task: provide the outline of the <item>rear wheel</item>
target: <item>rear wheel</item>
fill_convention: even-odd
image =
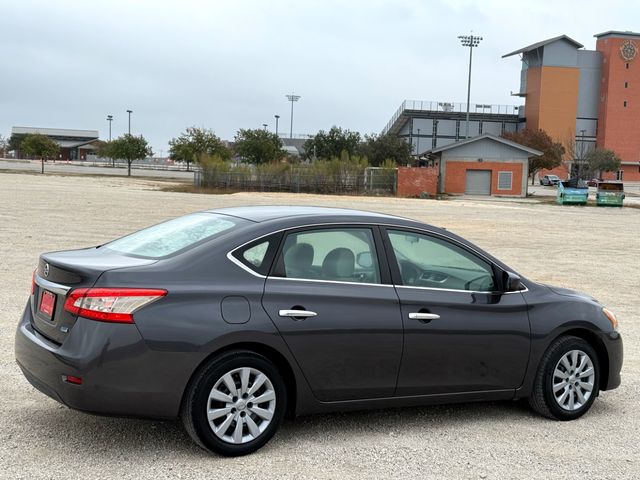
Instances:
[[[186,429],[195,442],[207,450],[227,456],[236,456],[248,454],[262,447],[276,432],[283,418],[286,406],[286,393],[283,379],[274,364],[261,355],[248,351],[232,351],[212,360],[197,374],[187,391],[182,409],[182,419]]]
[[[594,350],[587,342],[580,338],[571,336],[563,336],[553,342],[544,355],[537,373],[532,394],[529,400],[531,407],[542,415],[551,418],[559,420],[572,420],[578,418],[588,411],[599,392],[599,365],[597,356]]]

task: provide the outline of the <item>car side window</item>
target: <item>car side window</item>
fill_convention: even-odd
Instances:
[[[343,228],[339,229],[319,229],[290,233],[284,242],[281,255],[281,271],[277,273],[282,277],[290,278],[361,283],[380,283],[380,274],[372,231],[365,228]]]
[[[457,245],[435,237],[414,232],[395,230],[388,230],[388,234],[398,265],[403,285],[410,286],[473,291],[496,291],[492,266],[487,262]]]
[[[233,257],[249,269],[261,275],[267,275],[273,261],[281,235],[275,234],[268,237],[257,240],[232,252]]]

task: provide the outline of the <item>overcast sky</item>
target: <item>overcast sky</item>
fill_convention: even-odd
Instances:
[[[279,132],[289,131],[289,106],[284,94],[294,92],[303,98],[294,106],[294,133],[313,133],[336,125],[363,133],[380,132],[404,99],[466,102],[468,50],[461,47],[456,36],[473,31],[485,38],[474,54],[471,102],[520,105],[521,99],[509,94],[519,88],[519,58],[500,59],[503,54],[546,38],[566,33],[589,49],[596,48],[593,34],[609,30],[640,30],[640,1],[501,0],[459,0],[333,1],[329,0],[181,1],[57,1],[3,0],[0,5],[0,134],[8,137],[12,126],[98,129],[103,139],[109,134],[105,115],[113,114],[113,137],[127,132],[127,109],[132,109],[132,133],[145,135],[157,153],[166,153],[167,141],[191,125],[209,127],[224,139],[232,140],[238,128],[260,128],[264,122],[274,129],[274,114],[280,114]]]

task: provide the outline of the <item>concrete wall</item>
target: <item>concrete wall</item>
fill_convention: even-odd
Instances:
[[[438,165],[434,167],[417,168],[409,167],[399,167],[397,171],[397,191],[396,195],[399,197],[419,197],[423,192],[433,196],[437,193]]]
[[[562,39],[544,46],[543,66],[577,67],[578,63],[578,51],[576,46],[570,42],[564,39]]]

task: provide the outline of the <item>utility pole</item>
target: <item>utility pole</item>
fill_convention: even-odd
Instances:
[[[290,127],[290,137],[288,138],[293,138],[293,116],[294,102],[297,102],[301,97],[302,96],[291,94],[290,95],[286,95],[287,99],[291,102],[291,106]]]
[[[467,99],[466,122],[466,127],[465,138],[469,138],[469,126],[470,104],[471,73],[472,69],[472,56],[473,48],[478,46],[483,37],[478,36],[474,36],[473,33],[470,35],[466,35],[458,36],[458,38],[461,42],[462,46],[469,47],[469,63],[468,78]]]

